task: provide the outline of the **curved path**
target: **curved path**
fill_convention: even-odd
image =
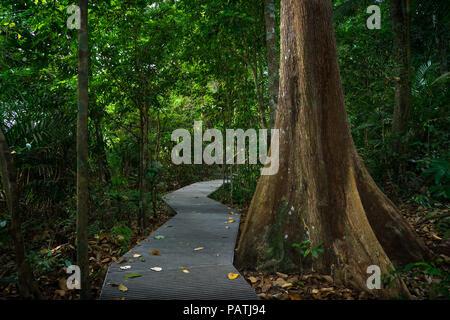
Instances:
[[[240,274],[235,280],[228,279],[228,273],[239,273],[233,266],[234,251],[239,225],[239,214],[230,214],[231,210],[224,205],[207,197],[211,193],[222,185],[222,180],[195,183],[175,191],[162,198],[166,204],[174,210],[177,214],[124,256],[128,261],[121,264],[114,263],[109,267],[99,299],[138,299],[219,300],[259,299],[258,297]],[[120,291],[118,287],[112,284],[122,284],[129,289],[124,292]],[[139,277],[128,279],[124,278],[127,274],[138,273]],[[161,267],[162,271],[152,271],[152,267]],[[158,250],[161,255],[153,255],[152,250]],[[120,270],[124,266],[132,266],[127,270]],[[136,254],[142,255],[136,259],[132,256]],[[229,224],[230,218],[235,221]]]

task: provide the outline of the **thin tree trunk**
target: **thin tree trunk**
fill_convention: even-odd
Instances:
[[[269,96],[270,118],[270,128],[273,128],[276,116],[277,103],[278,99],[279,79],[279,50],[275,6],[275,0],[265,0],[264,15],[265,19],[266,41],[266,55],[268,66],[268,90]]]
[[[140,170],[139,183],[140,189],[139,212],[139,221],[140,231],[142,232],[146,229],[147,206],[147,195],[148,191],[147,180],[146,176],[147,172],[149,155],[148,147],[149,143],[148,135],[149,131],[149,110],[146,104],[140,109],[141,124],[140,151]]]
[[[98,153],[97,155],[98,165],[101,172],[101,178],[104,178],[106,183],[109,184],[111,180],[110,170],[109,169],[105,147],[105,144],[103,136],[103,132],[101,126],[101,119],[100,117],[96,117],[93,119],[95,128],[96,134]]]
[[[442,75],[448,72],[447,48],[448,46],[447,33],[445,32],[445,28],[442,22],[442,18],[441,16],[442,12],[438,11],[433,15],[435,27],[435,36],[437,48],[439,54],[440,68],[440,74]],[[436,10],[440,10],[437,7]]]
[[[393,52],[395,61],[394,78],[396,82],[395,87],[395,101],[392,126],[392,133],[394,137],[393,150],[396,154],[401,154],[406,151],[406,146],[401,140],[407,132],[407,127],[410,111],[410,96],[411,92],[410,85],[410,30],[409,24],[410,16],[410,9],[409,0],[390,0],[390,10],[392,29],[394,33]]]
[[[22,233],[19,202],[19,193],[16,178],[17,176],[12,157],[5,137],[0,127],[0,172],[2,179],[2,184],[6,194],[8,209],[11,216],[11,232],[15,248],[16,261],[19,284],[19,291],[22,298],[29,299],[29,298],[40,299],[42,298],[40,291],[37,284],[33,278],[33,274],[29,264],[26,260],[24,244]]]
[[[368,174],[357,154],[348,124],[338,64],[336,44],[334,34],[331,2],[327,0],[281,0],[281,64],[279,102],[275,127],[280,129],[279,170],[277,174],[261,176],[251,203],[236,253],[236,262],[239,267],[287,271],[304,271],[313,269],[325,274],[331,274],[337,283],[349,284],[362,290],[367,290],[367,268],[372,265],[378,265],[385,276],[395,269],[388,256],[394,261],[400,263],[423,261],[427,254],[425,247],[416,237],[393,204],[382,194]],[[394,279],[389,290],[372,290],[373,294],[385,297],[409,294],[402,280]],[[312,249],[323,248],[324,252],[317,254],[317,258],[305,257],[292,244],[305,242]]]
[[[91,299],[89,276],[89,259],[88,236],[89,200],[88,179],[89,181],[88,162],[88,87],[89,64],[88,35],[88,0],[79,0],[80,14],[81,18],[80,23],[80,28],[78,34],[79,45],[78,84],[78,110],[77,133],[77,224],[76,228],[77,254],[77,263],[80,268],[81,274],[81,299]]]

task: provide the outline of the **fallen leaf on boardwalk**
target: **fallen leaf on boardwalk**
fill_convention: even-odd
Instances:
[[[291,294],[293,295],[288,295],[289,299],[292,300],[301,300],[300,296],[296,294]]]
[[[229,223],[233,223],[234,221],[234,219],[231,219],[227,222]]]
[[[232,212],[229,212],[230,215],[236,215],[237,213],[230,211]]]
[[[221,255],[218,253],[217,252],[216,257],[219,257]]]
[[[141,257],[141,254],[135,254],[134,253],[133,258],[137,258]]]
[[[154,255],[160,255],[160,251],[156,249],[151,252],[153,256]]]
[[[228,229],[231,227],[227,226],[224,228]]]
[[[165,237],[161,235],[158,235],[153,238],[155,239],[164,239]]]
[[[122,270],[126,270],[131,269],[131,266],[127,265],[125,266],[121,266],[120,269]]]
[[[128,288],[122,284],[119,284],[118,289],[123,292],[129,291],[128,290]]]
[[[197,247],[199,248],[195,248],[194,251],[197,251],[202,250],[205,248],[203,247]]]
[[[142,262],[145,262],[146,261],[145,258],[140,257],[142,258],[138,259]]]
[[[229,272],[231,273],[228,273],[228,279],[232,280],[236,279],[239,275],[240,274],[233,273]]]
[[[151,267],[153,268],[149,268],[152,270],[158,272],[162,271],[162,268],[160,267]]]
[[[182,270],[182,271],[187,274],[191,272],[190,271],[186,269]]]
[[[119,283],[107,283],[107,285],[109,285],[113,287],[116,287],[120,285]]]
[[[124,274],[124,278],[130,279],[132,278],[141,277],[142,275],[138,273],[133,273],[125,275]]]

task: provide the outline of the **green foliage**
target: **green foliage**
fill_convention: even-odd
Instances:
[[[434,185],[430,189],[431,194],[437,198],[445,198],[450,199],[450,154],[446,154],[446,158],[441,158],[426,160],[425,161],[429,163],[429,168],[423,171],[424,176],[433,176]]]
[[[8,242],[10,238],[9,233],[8,222],[7,220],[4,220],[0,221],[0,247],[1,247],[5,246]]]
[[[424,275],[430,287],[429,296],[430,299],[435,299],[441,296],[450,299],[450,274],[444,270],[438,267],[435,262],[417,262],[415,263],[411,263],[407,265],[401,270],[393,271],[392,274],[402,274],[410,272],[412,277],[416,278],[415,277],[420,274]]]
[[[110,232],[116,240],[120,245],[123,252],[125,252],[129,247],[131,239],[131,237],[133,233],[129,226],[124,223],[118,222],[111,228]]]
[[[294,243],[293,242],[292,247],[298,248],[299,252],[304,256],[302,257],[306,257],[311,254],[313,258],[317,259],[319,257],[319,253],[323,253],[324,249],[319,247],[323,246],[323,242],[319,242],[318,244],[313,245],[310,240],[306,240],[300,243]]]

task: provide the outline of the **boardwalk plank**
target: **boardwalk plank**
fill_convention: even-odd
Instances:
[[[132,262],[126,262],[120,265],[114,263],[109,267],[99,299],[106,300],[110,299],[157,300],[250,300],[259,298],[241,275],[237,279],[231,280],[227,277],[229,272],[238,273],[233,264],[234,251],[239,225],[240,214],[229,215],[232,211],[224,205],[206,197],[222,185],[222,179],[196,183],[177,190],[165,196],[164,200],[177,214],[154,232],[146,239],[123,256],[128,260],[132,258]],[[125,292],[121,292],[116,286],[110,285],[122,283],[129,289]],[[140,273],[140,277],[129,279],[124,279],[125,274]],[[150,267],[162,267],[162,272],[151,271]],[[130,265],[131,269],[122,271],[119,266]],[[160,251],[160,255],[154,255],[150,252],[156,249]],[[154,239],[159,235],[163,235],[165,239]],[[133,254],[141,254],[140,258],[133,258]],[[190,273],[184,273],[182,268],[188,269]],[[231,217],[234,223],[226,223]],[[193,250],[200,247],[205,248],[197,251]]]

